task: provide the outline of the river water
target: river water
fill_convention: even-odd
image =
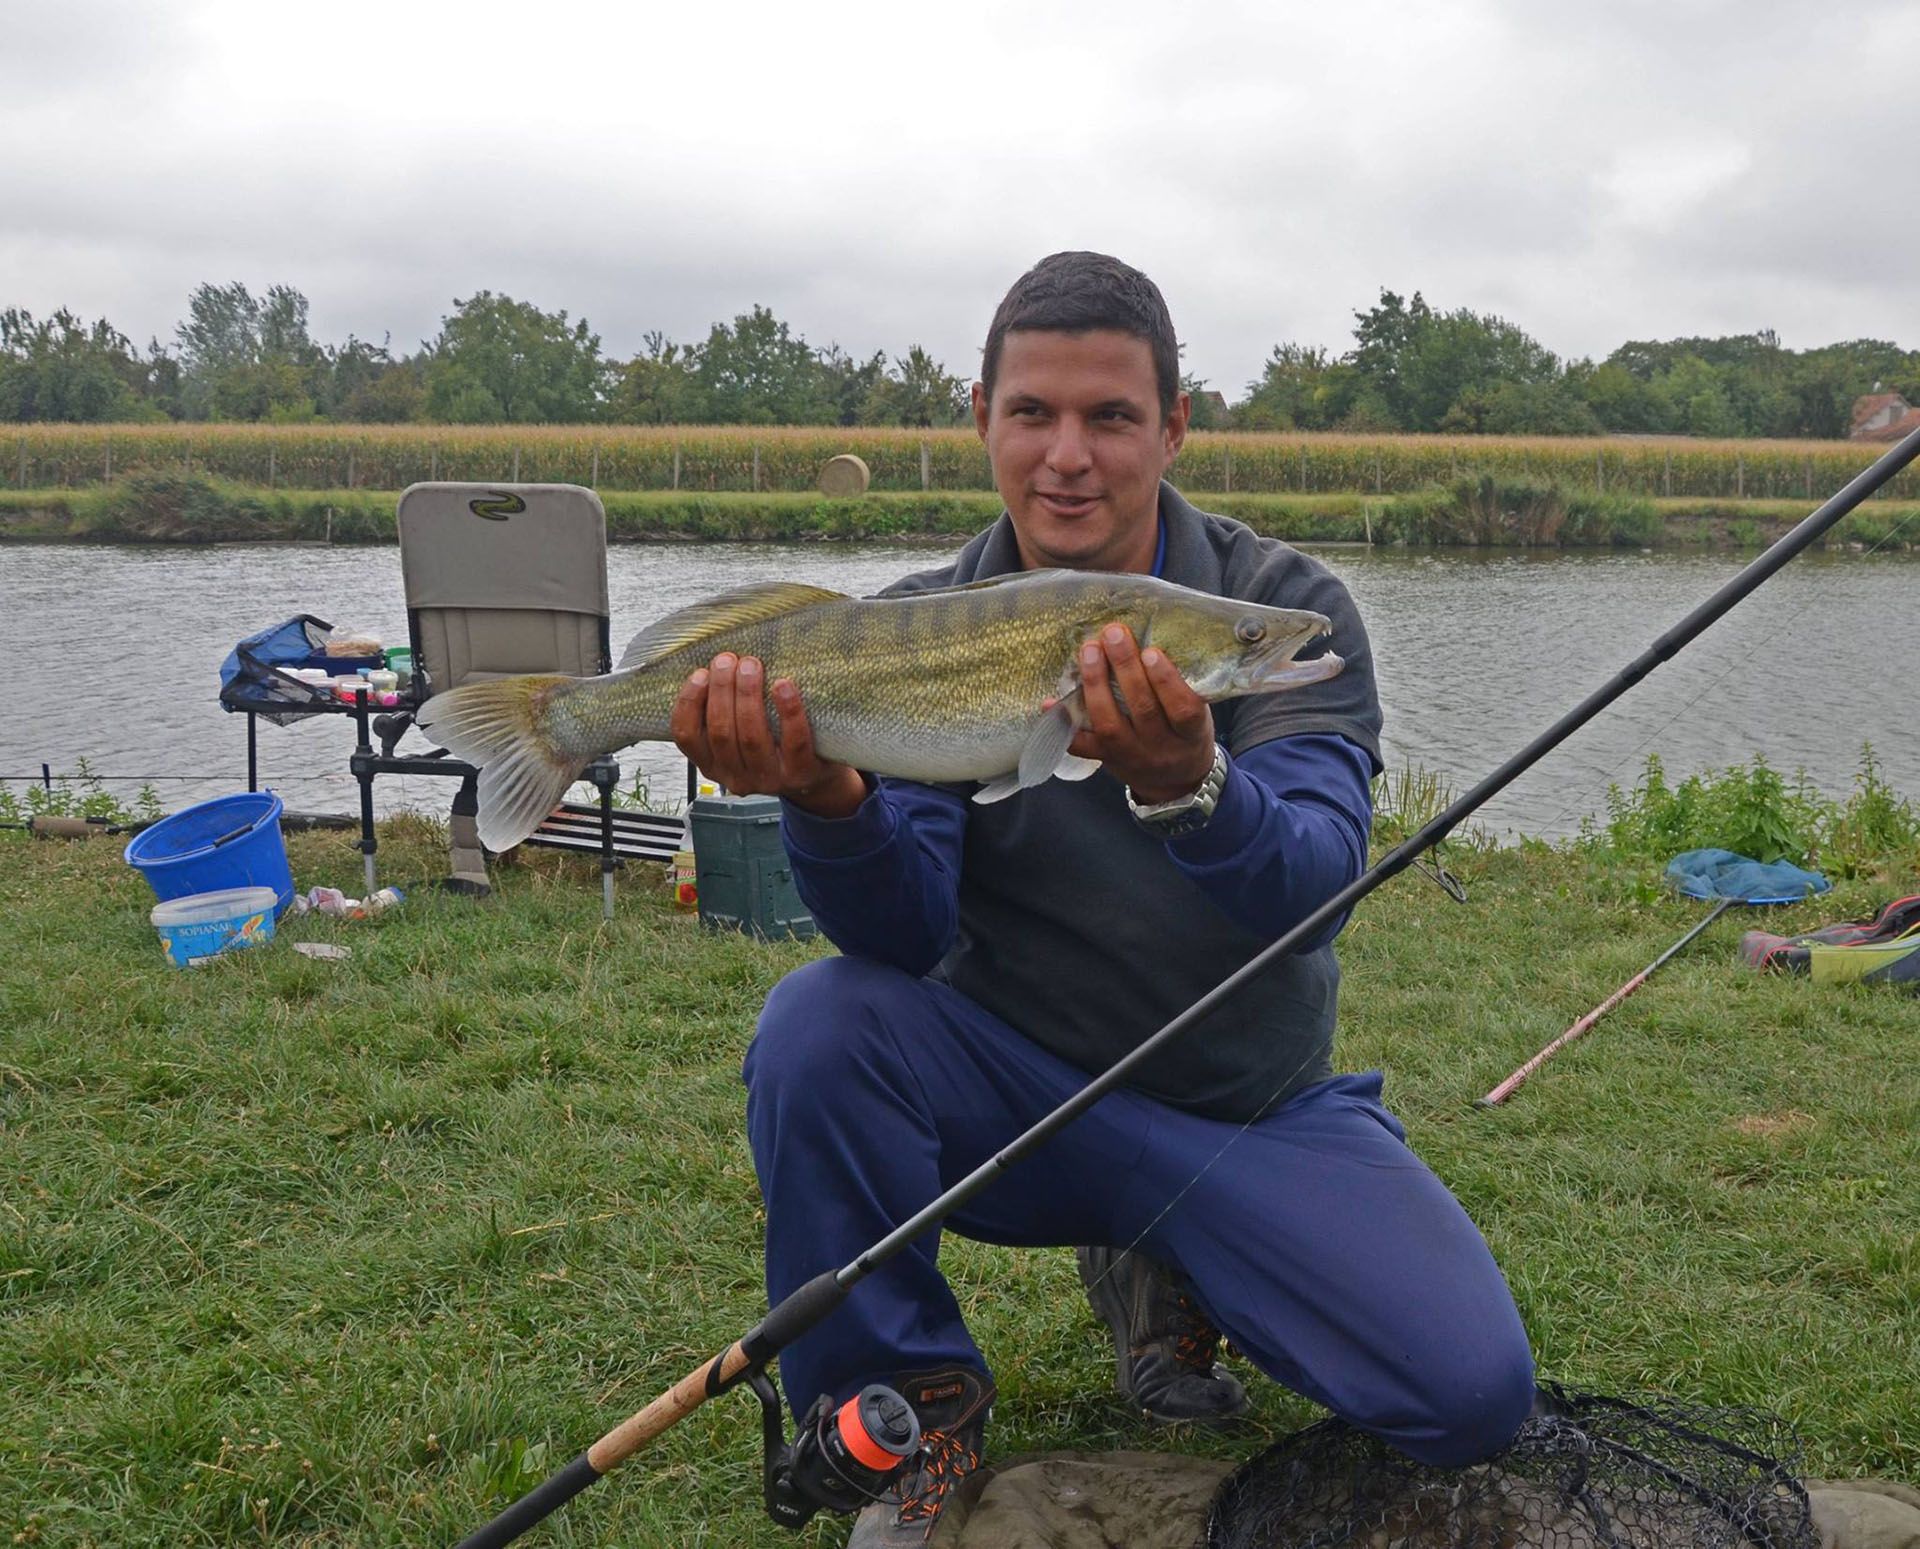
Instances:
[[[217,706],[218,666],[237,638],[303,611],[401,645],[408,636],[395,547],[8,545],[0,548],[0,598],[14,698],[0,722],[0,775],[15,791],[46,762],[59,775],[86,759],[124,799],[150,778],[167,809],[246,787],[245,719]],[[1631,785],[1651,752],[1675,775],[1762,757],[1837,797],[1850,789],[1866,741],[1901,794],[1920,798],[1920,558],[1836,553],[1804,556],[1484,808],[1478,821],[1491,832],[1561,836],[1604,807],[1608,782]],[[1738,556],[1660,553],[1427,551],[1330,546],[1311,549],[1350,586],[1374,641],[1390,764],[1412,763],[1464,790],[1606,679],[1741,567]],[[796,579],[864,595],[953,551],[942,547],[711,544],[615,546],[608,558],[615,649],[647,622],[698,597],[758,580]],[[301,811],[357,811],[357,787],[345,768],[354,738],[350,718],[326,717],[284,728],[259,724],[260,777]],[[649,744],[622,755],[623,772],[669,800],[684,792],[685,766],[671,747]],[[380,810],[410,805],[444,813],[453,781],[387,776],[375,783]]]

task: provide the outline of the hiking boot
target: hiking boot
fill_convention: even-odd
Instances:
[[[951,1491],[981,1464],[984,1428],[996,1390],[990,1379],[978,1369],[956,1366],[889,1379],[913,1407],[921,1427],[921,1451],[897,1479],[888,1498],[865,1507],[856,1519],[846,1549],[892,1549],[896,1546],[923,1545],[931,1533]]]
[[[1139,1252],[1102,1247],[1081,1247],[1076,1250],[1079,1272],[1093,1311],[1108,1326],[1115,1344],[1116,1386],[1155,1420],[1219,1423],[1236,1419],[1249,1409],[1243,1384],[1215,1362],[1222,1336],[1195,1299],[1184,1277]]]

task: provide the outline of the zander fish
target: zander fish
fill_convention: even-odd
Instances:
[[[1332,652],[1298,663],[1294,653],[1331,628],[1324,615],[1221,598],[1143,575],[1047,569],[895,597],[860,599],[799,583],[762,583],[705,600],[663,618],[637,636],[614,674],[585,678],[535,674],[468,684],[428,699],[416,722],[456,756],[480,767],[478,831],[482,844],[497,852],[521,841],[547,816],[591,759],[645,740],[670,740],[669,714],[685,677],[723,650],[762,660],[768,684],[790,677],[801,693],[819,755],[872,773],[932,782],[983,781],[973,799],[989,803],[1053,777],[1084,779],[1098,764],[1067,753],[1067,744],[1085,719],[1079,683],[1078,648],[1112,620],[1129,625],[1139,645],[1160,648],[1197,693],[1211,702],[1330,679],[1344,664]]]

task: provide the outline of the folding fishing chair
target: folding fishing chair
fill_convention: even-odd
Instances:
[[[604,509],[592,490],[566,484],[479,484],[437,482],[412,485],[399,497],[397,523],[412,656],[412,677],[403,710],[370,718],[361,707],[359,742],[350,766],[361,786],[361,841],[369,893],[376,889],[372,791],[375,776],[385,773],[455,776],[462,780],[451,809],[449,888],[481,895],[491,890],[476,826],[478,769],[438,749],[406,756],[396,751],[421,705],[433,695],[469,682],[533,672],[591,676],[612,670]],[[613,871],[621,854],[668,860],[683,841],[680,819],[615,812],[611,797],[620,777],[617,763],[607,756],[590,763],[583,776],[599,790],[597,805],[563,804],[525,843],[600,852],[604,911],[611,917]]]

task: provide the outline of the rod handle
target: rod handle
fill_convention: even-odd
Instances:
[[[102,824],[96,824],[86,819],[40,814],[30,817],[27,827],[36,837],[86,838],[111,831]]]
[[[664,1393],[602,1437],[575,1460],[514,1503],[491,1522],[459,1544],[458,1549],[500,1549],[669,1428],[773,1358],[785,1345],[815,1325],[845,1299],[848,1289],[831,1270],[802,1285],[768,1313],[764,1320],[719,1356],[691,1372]]]
[[[743,1341],[737,1341],[715,1360],[688,1374],[641,1410],[594,1442],[585,1455],[597,1474],[605,1474],[651,1440],[679,1422],[745,1373],[750,1363]]]
[[[737,1342],[719,1357],[696,1369],[518,1500],[473,1534],[460,1541],[456,1549],[501,1549],[558,1509],[652,1439],[679,1422],[746,1371],[749,1361],[742,1342]]]
[[[1722,897],[1712,910],[1658,957],[1514,1071],[1481,1098],[1475,1100],[1475,1107],[1488,1108],[1502,1104],[1534,1073],[1562,1048],[1586,1034],[1598,1021],[1641,987],[1653,974],[1741,900]]]

